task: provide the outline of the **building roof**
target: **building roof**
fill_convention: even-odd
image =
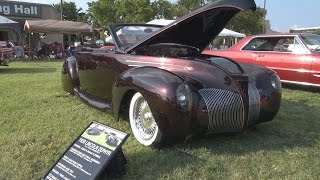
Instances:
[[[316,27],[312,27],[304,28],[296,28],[290,30],[315,30],[320,29],[320,26]]]

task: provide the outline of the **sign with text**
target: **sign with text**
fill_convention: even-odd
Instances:
[[[92,122],[83,132],[69,147],[55,164],[51,168],[48,172],[42,179],[49,180],[65,180],[80,179],[93,180],[97,178],[105,169],[114,156],[121,147],[124,142],[125,142],[129,135],[125,133],[97,122]]]
[[[33,17],[41,17],[42,15],[42,10],[40,5],[34,4],[23,3],[6,1],[4,2],[0,2],[0,15],[14,16]]]

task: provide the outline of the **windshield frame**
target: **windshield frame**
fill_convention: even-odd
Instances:
[[[138,23],[126,23],[122,24],[117,24],[111,25],[109,26],[109,30],[116,48],[116,50],[124,53],[125,51],[125,50],[146,39],[150,36],[164,27],[163,25],[146,24]],[[159,28],[151,33],[150,33],[144,37],[140,40],[134,43],[129,46],[124,46],[121,42],[118,35],[117,36],[117,31],[118,31],[124,27],[127,27],[125,26],[132,27],[144,27]]]

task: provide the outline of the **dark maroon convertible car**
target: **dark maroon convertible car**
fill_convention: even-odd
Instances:
[[[240,11],[250,9],[254,10],[256,6],[253,0],[221,0],[205,6],[187,15],[164,27],[147,24],[122,24],[110,26],[110,30],[114,43],[114,47],[99,49],[83,49],[74,56],[67,59],[64,63],[62,73],[62,84],[65,91],[76,95],[82,100],[93,107],[112,114],[116,120],[121,116],[128,117],[135,138],[141,143],[147,146],[157,146],[170,141],[181,139],[194,135],[206,133],[240,132],[246,128],[257,124],[272,120],[278,112],[281,100],[281,86],[278,75],[273,71],[260,66],[251,64],[239,63],[227,58],[200,54],[205,48],[220,32],[229,20]]]

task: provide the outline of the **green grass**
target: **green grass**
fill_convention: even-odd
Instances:
[[[260,125],[241,134],[233,134],[213,135],[184,142],[162,149],[154,149],[141,146],[131,135],[123,147],[124,152],[128,161],[126,174],[122,179],[319,179],[320,175],[320,93],[293,89],[283,89],[283,99],[280,111],[274,121]],[[57,159],[74,138],[94,119],[123,131],[130,132],[129,123],[122,121],[114,121],[111,116],[91,108],[84,104],[76,97],[67,95],[61,88],[60,81],[61,61],[19,61],[11,63],[9,67],[0,67],[0,179],[39,179]]]

